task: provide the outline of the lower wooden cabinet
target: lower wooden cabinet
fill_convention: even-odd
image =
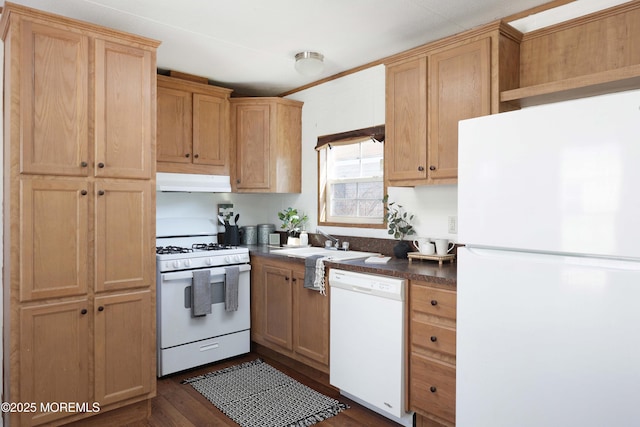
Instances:
[[[456,348],[456,292],[428,282],[411,281],[409,293],[409,408],[416,412],[419,426],[455,426],[455,386],[456,372],[455,368]]]
[[[90,402],[92,394],[90,387],[90,320],[89,301],[85,299],[74,301],[44,304],[21,308],[19,312],[19,322],[21,333],[20,342],[20,385],[19,389],[20,401],[34,403],[37,407],[12,415],[17,417],[11,421],[17,425],[34,425],[46,423],[68,416],[65,411],[56,411],[54,407],[49,411],[41,411],[41,403],[68,402]]]
[[[107,405],[149,393],[155,378],[154,364],[150,363],[155,357],[155,334],[151,332],[152,306],[151,291],[146,290],[98,297],[95,300],[94,315],[95,333],[94,337],[95,359],[95,399],[103,405]]]
[[[87,298],[65,302],[46,303],[20,308],[20,401],[36,403],[36,411],[22,411],[18,425],[36,425],[53,422],[71,415],[69,411],[59,410],[58,402],[75,402],[88,405],[86,409],[91,410],[94,401],[102,407],[149,394],[155,381],[154,358],[155,336],[152,332],[152,302],[150,290],[95,297],[93,308]],[[93,353],[91,342],[93,337]]]
[[[304,265],[293,261],[282,261],[267,257],[253,256],[252,261],[251,294],[252,323],[251,332],[252,341],[320,370],[328,373],[329,353],[329,296],[322,295],[317,291],[304,288]]]

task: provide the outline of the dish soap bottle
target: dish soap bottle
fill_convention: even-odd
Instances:
[[[305,229],[300,234],[299,239],[300,237],[300,246],[307,246],[308,244],[308,235]]]

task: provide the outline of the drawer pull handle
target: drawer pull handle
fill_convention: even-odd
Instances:
[[[437,300],[431,300],[431,302],[430,302],[432,306],[436,306],[438,304]]]
[[[418,166],[418,171],[423,171],[426,169],[422,166]]]
[[[433,165],[432,165],[428,168],[432,171],[435,171],[436,169],[437,168]]]
[[[84,308],[81,310],[81,314],[84,315],[88,313],[86,312],[88,312],[86,308]]]
[[[431,392],[434,393],[438,390],[437,389],[435,386],[431,386],[430,389]]]
[[[430,339],[431,342],[435,342],[437,341],[437,337],[435,336],[431,336]]]
[[[99,164],[98,162],[98,167],[100,168],[104,168],[105,166],[105,164],[101,162]]]

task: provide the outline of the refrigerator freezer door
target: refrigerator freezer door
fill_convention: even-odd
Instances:
[[[460,242],[482,246],[524,249],[545,252],[581,253],[611,257],[640,258],[640,198],[638,188],[640,181],[640,91],[630,91],[529,108],[460,122],[459,137],[458,235]]]
[[[640,262],[619,261],[464,248],[458,250],[457,365],[457,385],[456,419],[458,427],[508,427],[572,426],[591,427],[640,425],[640,308]]]

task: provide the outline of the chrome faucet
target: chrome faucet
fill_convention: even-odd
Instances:
[[[320,234],[326,238],[334,242],[334,246],[337,250],[340,246],[339,243],[339,239],[336,238],[322,231],[318,228],[317,227],[316,232]]]

